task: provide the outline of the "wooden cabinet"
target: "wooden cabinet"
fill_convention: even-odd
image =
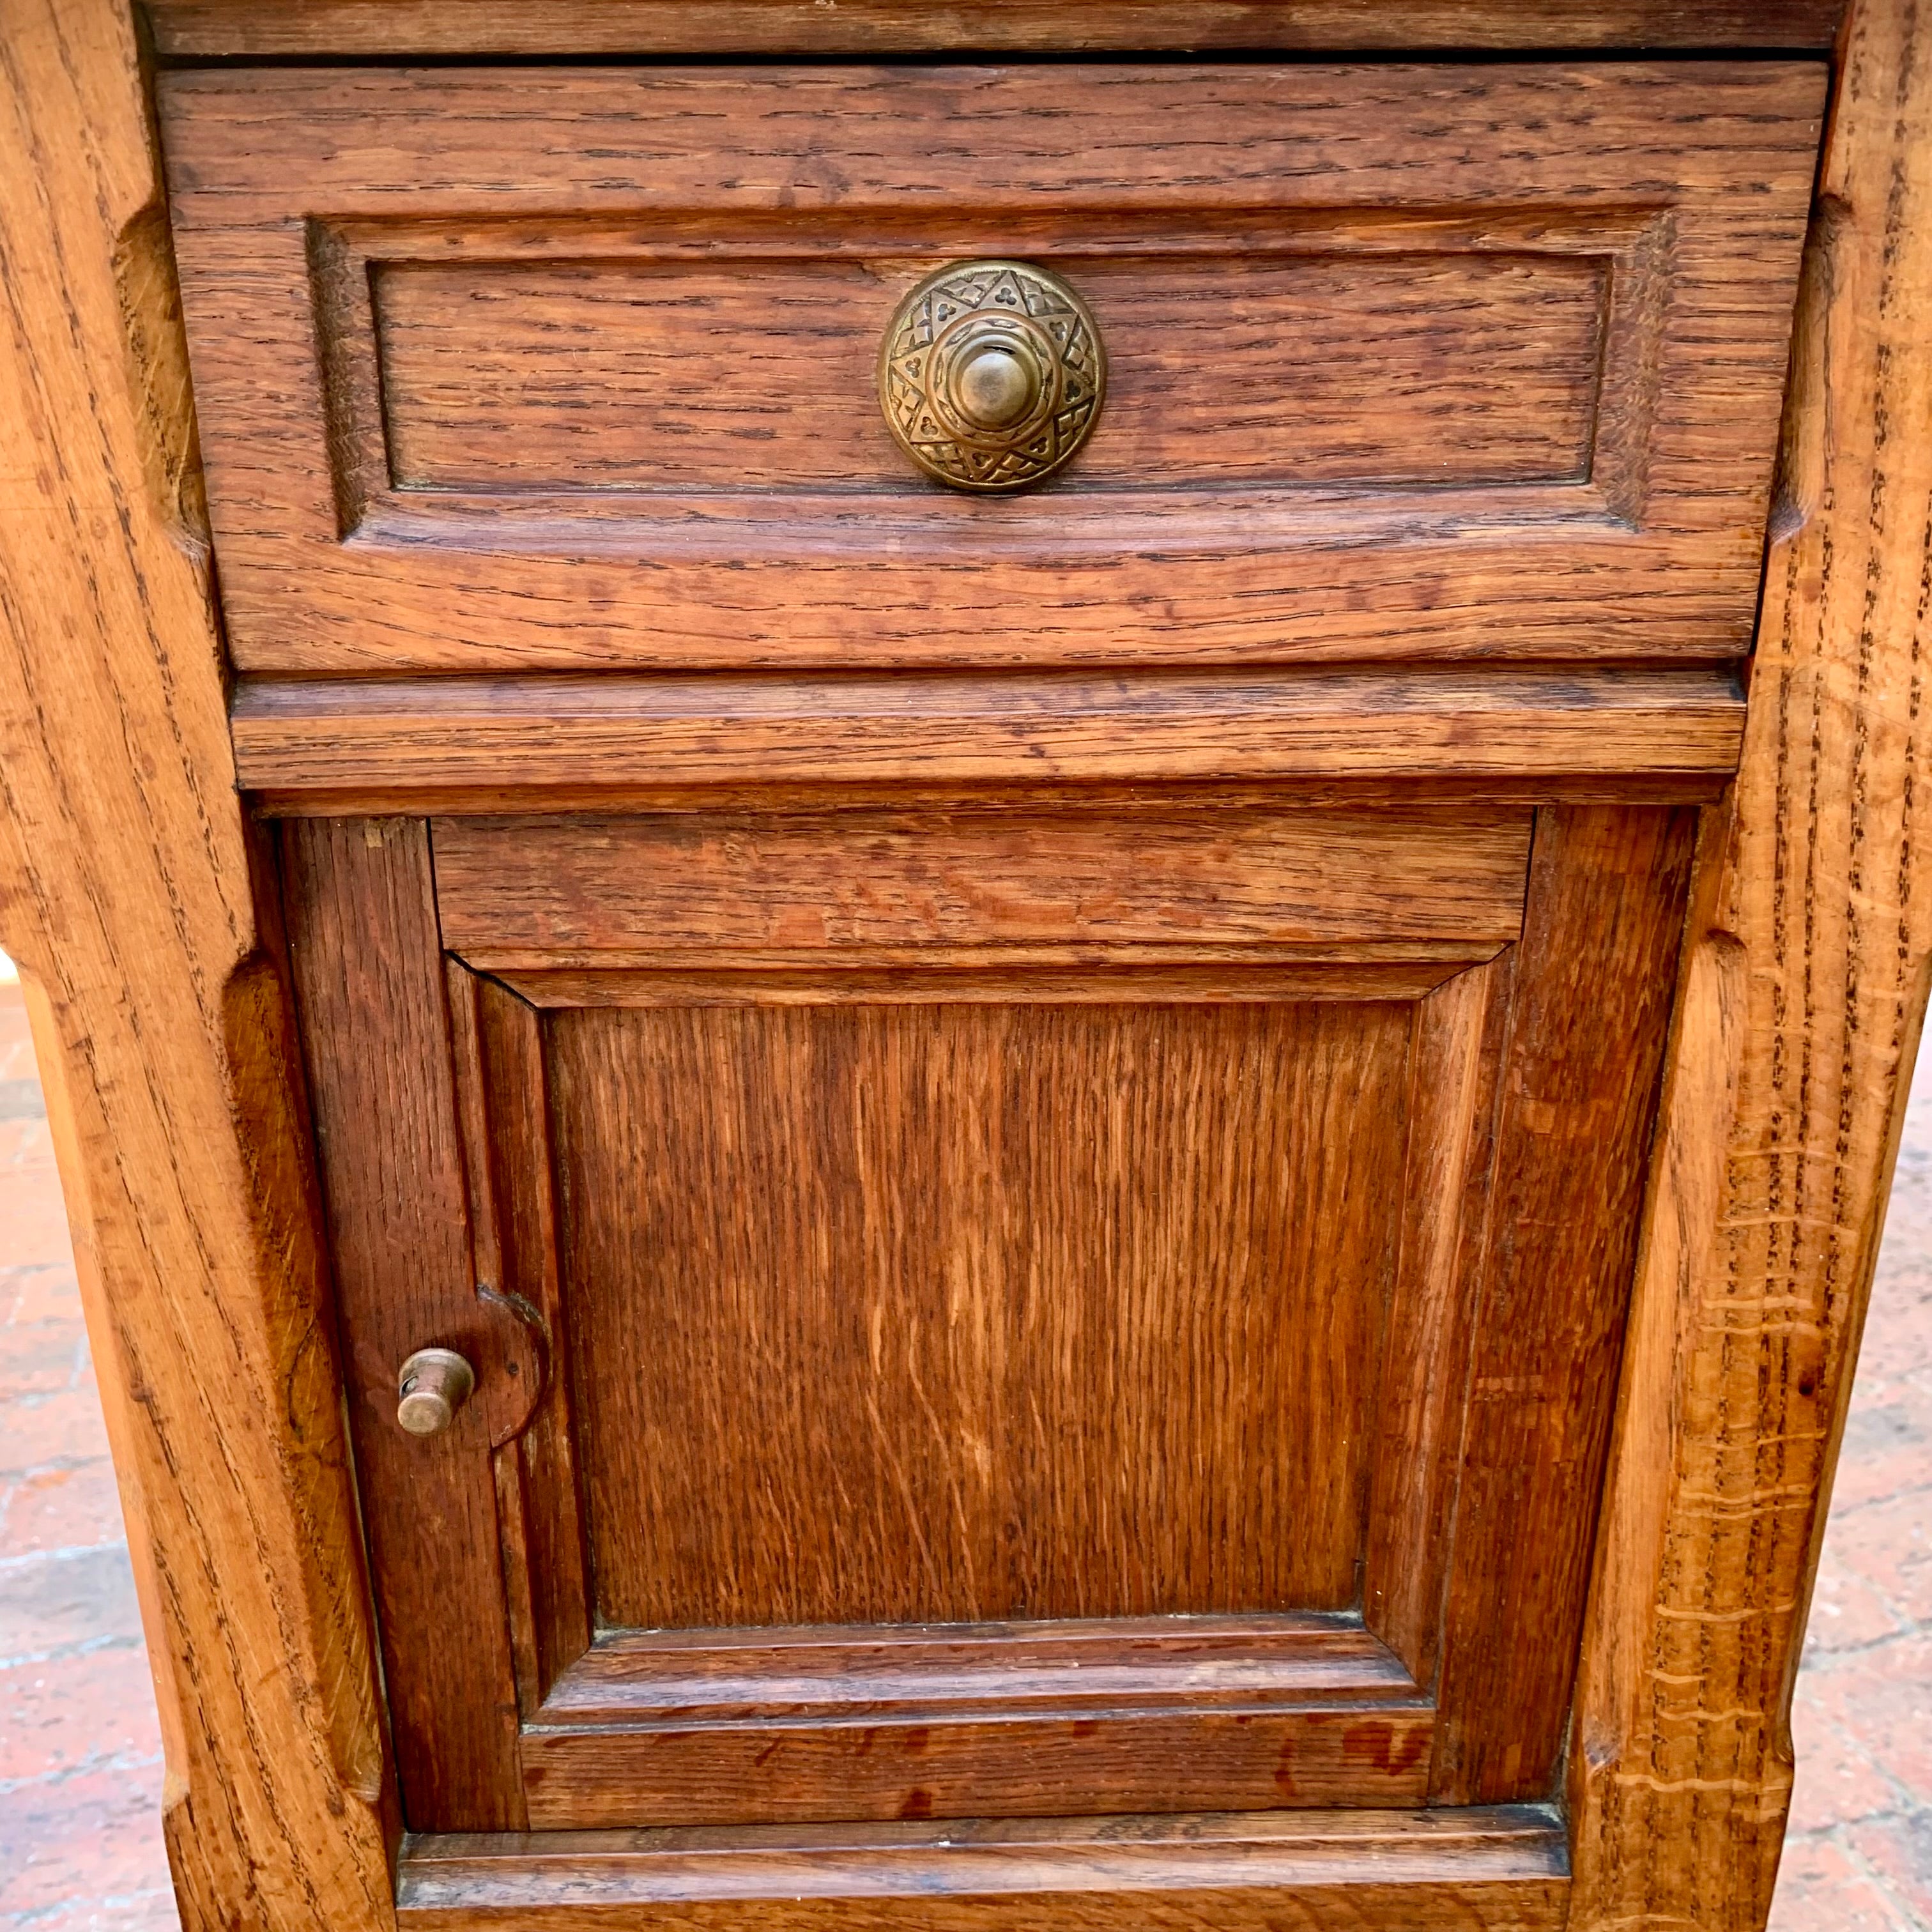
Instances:
[[[404,1817],[424,1833],[1541,1803],[1553,1793],[1565,1728],[1699,796],[1735,755],[1736,662],[1750,620],[1826,71],[1802,60],[1754,64],[1230,64],[187,70],[160,86],[174,226],[250,781],[302,799],[280,848]],[[893,442],[890,381],[921,384],[957,309],[1078,326],[1080,456],[1026,498],[938,488]],[[577,759],[578,789],[680,780],[685,794],[619,816],[340,816],[302,794],[368,783],[334,731],[373,727],[404,785],[430,730],[485,800],[519,776],[430,683],[406,718],[382,674],[463,673],[462,701],[507,716],[604,703],[634,739]],[[1340,759],[1377,794],[1255,790],[1269,754],[1224,748],[1213,789],[1142,730],[1127,694],[1264,736],[1330,698],[1296,776]],[[966,692],[1006,759],[980,789],[935,793],[904,712]],[[478,1379],[466,1412],[434,1442],[398,1427],[398,1366],[423,1345],[458,1350]],[[1460,755],[1475,707],[1493,798],[1441,804],[1419,772]],[[682,763],[649,714],[676,693],[720,709],[719,739]],[[772,701],[820,719],[787,770],[742,741]],[[945,280],[946,260],[1026,256],[1083,304],[1048,310],[1022,274]],[[1024,763],[1076,725],[1084,746],[1029,784]],[[894,308],[938,268],[940,288],[896,343]],[[850,671],[883,715],[859,738]],[[1617,802],[1564,798],[1580,766]]]
[[[145,1002],[198,988],[202,1194],[154,1195],[149,1246],[105,1239],[98,1291],[182,1783],[176,1870],[197,1922],[370,1928],[1329,1928],[1749,1930],[1768,1902],[1788,1773],[1778,1718],[1931,946],[1915,791],[1927,352],[1932,104],[1890,0],[1780,8],[1168,7],[541,1],[515,9],[153,0],[144,81],[118,14],[82,35],[52,0],[20,33],[48,76],[95,76],[64,192],[84,233],[92,154],[146,182],[87,268],[33,243],[133,376],[72,527],[128,532],[119,565],[63,539],[75,610],[112,567],[147,628],[98,616],[89,649],[124,688],[117,752],[36,714],[40,742],[105,764],[32,795],[76,800],[25,956],[45,976],[99,852],[121,855],[149,934],[41,1004],[56,1056],[122,974]],[[111,1238],[120,1171],[171,1173],[185,1133],[128,1124],[152,1017],[83,1079],[69,1164]]]

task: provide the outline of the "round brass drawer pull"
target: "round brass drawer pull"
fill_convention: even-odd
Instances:
[[[406,1432],[418,1436],[432,1436],[447,1429],[475,1386],[475,1372],[467,1360],[457,1352],[440,1346],[416,1350],[403,1364],[398,1374],[398,1424]]]
[[[992,493],[1018,490],[1053,474],[1082,447],[1096,422],[1106,389],[1106,356],[1093,316],[1078,295],[1058,275],[1025,262],[986,260],[952,264],[925,278],[902,301],[882,343],[878,379],[881,406],[895,439],[919,466],[940,481],[963,490]]]

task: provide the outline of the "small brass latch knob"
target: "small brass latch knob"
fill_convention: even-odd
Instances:
[[[399,1372],[397,1420],[404,1431],[418,1436],[434,1436],[447,1428],[475,1387],[475,1375],[470,1364],[461,1354],[443,1347],[430,1347],[416,1351],[404,1362]]]
[[[879,372],[880,403],[894,437],[916,464],[940,481],[968,492],[997,493],[1019,490],[1056,472],[1082,448],[1096,421],[1106,388],[1106,358],[1094,316],[1078,295],[1058,275],[1025,262],[989,260],[952,264],[923,279],[902,302],[882,343]]]

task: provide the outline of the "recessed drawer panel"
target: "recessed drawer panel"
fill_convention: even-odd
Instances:
[[[566,493],[770,490],[804,496],[830,490],[926,495],[868,402],[890,271],[863,261],[767,260],[751,251],[704,260],[379,264],[373,284],[374,341],[386,447],[368,451],[376,490],[500,496]],[[1064,262],[1101,321],[1111,368],[1105,424],[1071,484],[1082,491],[1232,485],[1582,483],[1592,473],[1607,275],[1600,262],[1544,255],[1255,256],[1238,248],[1225,253]]]
[[[1826,80],[1820,63],[1663,63],[1577,66],[1034,65],[998,68],[197,71],[164,76],[162,97],[178,249],[231,642],[244,671],[1264,662],[1393,657],[1726,658],[1748,649],[1796,277]],[[933,480],[894,441],[880,398],[920,356],[880,357],[900,304],[947,264],[994,258],[1050,272],[1088,311],[1106,391],[1079,452],[1030,493],[980,496]],[[970,301],[1051,332],[1072,314],[989,280]],[[1069,428],[1046,374],[1014,405],[1047,446]],[[944,289],[898,344],[940,344],[959,297]]]

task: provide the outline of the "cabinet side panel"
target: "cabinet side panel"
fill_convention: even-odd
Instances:
[[[386,1750],[328,1316],[328,1291],[286,992],[258,896],[226,731],[220,638],[197,517],[198,474],[173,281],[134,29],[124,4],[9,0],[0,28],[0,941],[22,964],[154,1666],[167,1758],[164,1822],[184,1924],[374,1932],[392,1924]]]
[[[1652,1922],[1757,1932],[1770,1908],[1792,1778],[1789,1701],[1932,966],[1932,838],[1928,836],[1928,534],[1932,526],[1932,16],[1906,0],[1858,0],[1852,9],[1814,226],[1787,416],[1783,490],[1758,634],[1742,766],[1730,806],[1703,840],[1588,1630],[1570,1783],[1580,1932]]]

